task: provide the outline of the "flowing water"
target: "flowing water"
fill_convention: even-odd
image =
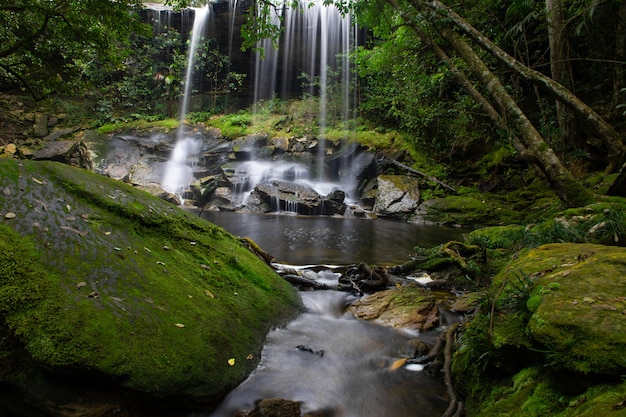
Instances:
[[[194,9],[195,13],[191,36],[190,43],[187,53],[187,58],[186,73],[184,81],[184,89],[181,103],[180,114],[180,124],[177,134],[177,141],[168,162],[167,162],[163,179],[161,185],[168,192],[180,195],[189,185],[194,180],[193,173],[193,166],[194,160],[197,160],[200,149],[200,143],[196,138],[186,136],[184,122],[189,109],[189,104],[193,90],[192,88],[196,55],[200,41],[204,33],[205,25],[210,15],[210,6],[207,5],[203,7]]]
[[[429,374],[423,365],[396,365],[405,357],[402,353],[409,340],[417,338],[431,344],[448,323],[442,322],[439,330],[420,334],[416,332],[388,327],[356,319],[345,308],[358,297],[348,293],[328,290],[299,293],[307,311],[283,328],[275,329],[268,334],[259,365],[249,378],[231,392],[218,409],[211,413],[194,415],[197,417],[231,417],[239,410],[251,410],[260,399],[279,398],[301,402],[302,412],[325,410],[323,416],[350,417],[437,417],[443,414],[447,406],[447,398],[442,380]],[[307,277],[332,286],[340,278],[334,267],[359,262],[393,264],[408,260],[414,246],[430,247],[461,236],[462,230],[437,226],[421,226],[379,219],[371,220],[283,215],[259,215],[218,212],[204,212],[201,216],[237,235],[251,237],[263,249],[273,254],[278,262],[289,264],[279,266],[306,271]]]
[[[418,334],[354,319],[345,309],[355,299],[354,295],[333,291],[301,292],[306,312],[283,328],[275,329],[268,334],[259,365],[246,381],[232,391],[217,410],[195,416],[230,417],[239,410],[251,410],[259,399],[274,397],[301,402],[303,411],[326,411],[318,415],[350,417],[432,417],[442,415],[447,405],[444,386],[440,379],[430,376],[423,366],[402,364],[403,352],[411,339],[418,338],[433,342],[437,332]],[[320,281],[330,283],[339,279],[334,267],[364,262],[371,264],[397,264],[409,260],[415,246],[430,247],[460,237],[461,230],[430,226],[420,226],[392,221],[286,215],[266,215],[202,212],[201,216],[223,227],[232,234],[249,237],[279,262],[307,272]],[[311,6],[296,10],[278,9],[275,19],[284,21],[281,53],[267,41],[260,45],[265,52],[264,57],[257,53],[254,76],[254,101],[276,97],[287,98],[297,82],[297,72],[307,72],[311,85],[310,94],[319,97],[319,160],[325,157],[324,134],[329,108],[331,71],[340,73],[340,94],[344,117],[349,117],[354,100],[350,94],[350,70],[349,49],[355,45],[358,31],[353,21],[333,7],[315,1]],[[179,193],[193,181],[193,164],[201,150],[201,141],[185,136],[182,122],[176,145],[168,162],[162,186],[170,192]],[[186,117],[191,90],[193,63],[197,42],[210,9],[206,7],[195,11],[184,96],[181,109],[181,122]],[[244,184],[254,183],[258,160],[251,166],[245,165],[235,174],[249,177]],[[327,185],[321,171],[315,176],[316,186]],[[298,166],[287,169],[297,177],[301,170]],[[235,0],[231,0],[230,13],[238,10]],[[354,178],[342,178],[342,186],[349,184]],[[232,47],[232,32],[229,39],[229,56]],[[280,164],[269,167],[269,171],[276,171]],[[268,167],[261,167],[265,178]],[[308,174],[301,180],[312,181]],[[340,65],[338,55],[344,55]]]
[[[246,381],[232,391],[220,407],[208,416],[215,417],[232,417],[237,410],[251,410],[258,400],[265,398],[280,398],[302,402],[302,412],[325,410],[325,416],[360,417],[433,417],[442,415],[448,405],[443,384],[440,379],[430,376],[421,365],[404,365],[394,370],[394,363],[403,358],[400,352],[405,344],[416,335],[354,319],[344,308],[354,298],[348,294],[331,291],[301,293],[307,312],[284,328],[272,331],[268,336],[260,365]]]

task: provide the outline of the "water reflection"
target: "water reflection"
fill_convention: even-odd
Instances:
[[[429,225],[418,225],[382,219],[370,220],[313,216],[309,217],[288,215],[256,214],[240,214],[224,212],[203,212],[202,217],[222,227],[234,235],[250,238],[279,262],[297,265],[310,264],[337,264],[344,265],[357,263],[363,261],[369,264],[398,264],[407,261],[413,253],[416,246],[429,247],[461,238],[463,229]]]

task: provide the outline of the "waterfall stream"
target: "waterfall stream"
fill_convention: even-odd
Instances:
[[[166,165],[164,176],[162,182],[162,187],[167,191],[179,195],[185,190],[194,179],[193,174],[193,164],[197,159],[200,148],[200,142],[195,138],[186,136],[185,127],[185,119],[187,115],[193,89],[193,82],[195,59],[199,44],[204,32],[205,25],[210,15],[210,6],[207,5],[203,7],[194,9],[195,13],[194,21],[191,36],[186,67],[186,73],[184,81],[184,90],[180,110],[180,122],[177,134],[177,141],[169,159]]]

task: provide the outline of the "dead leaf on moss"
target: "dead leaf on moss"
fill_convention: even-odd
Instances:
[[[176,323],[175,326],[179,328],[184,328],[185,326],[184,324],[180,323]]]
[[[234,366],[235,364],[235,358],[230,358],[229,360],[228,358],[228,363],[230,366]]]

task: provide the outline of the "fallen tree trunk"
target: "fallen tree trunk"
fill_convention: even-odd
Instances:
[[[451,186],[428,174],[422,172],[391,158],[387,157],[383,155],[382,158],[399,167],[411,173],[427,178],[427,179],[436,183],[450,190],[456,194],[456,189]]]

